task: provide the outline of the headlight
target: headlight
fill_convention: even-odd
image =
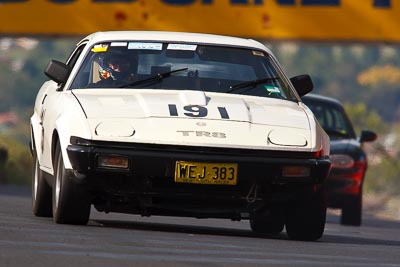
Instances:
[[[351,168],[354,166],[354,160],[351,156],[343,154],[331,154],[330,157],[332,163],[332,167],[334,168],[338,168],[342,169]]]
[[[128,123],[120,121],[115,121],[117,122],[111,121],[113,122],[102,122],[97,125],[95,131],[96,135],[106,137],[130,137],[134,135],[135,133],[135,129]]]

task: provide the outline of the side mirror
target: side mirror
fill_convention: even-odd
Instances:
[[[290,78],[290,80],[295,88],[300,97],[301,97],[312,91],[314,87],[311,77],[307,74],[303,74],[305,75],[301,75]]]
[[[362,130],[360,138],[360,141],[361,143],[366,142],[371,142],[376,140],[377,138],[377,134],[374,132],[367,130]]]
[[[59,84],[61,83],[65,83],[68,77],[70,70],[70,69],[65,63],[55,60],[51,60],[47,65],[44,71],[45,75],[51,79]]]

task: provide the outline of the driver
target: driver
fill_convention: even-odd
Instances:
[[[99,58],[99,71],[100,81],[95,84],[98,85],[102,85],[106,86],[109,85],[120,85],[128,83],[134,81],[134,76],[133,72],[135,72],[137,67],[137,59],[119,54],[109,53]]]

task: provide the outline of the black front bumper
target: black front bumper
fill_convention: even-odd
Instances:
[[[329,158],[314,159],[314,153],[304,153],[242,149],[216,148],[163,145],[135,144],[101,142],[92,142],[88,145],[68,145],[67,150],[73,169],[86,178],[90,189],[95,198],[94,203],[107,203],[111,211],[134,213],[143,213],[144,208],[152,208],[152,213],[163,214],[166,209],[169,215],[171,210],[179,210],[178,215],[183,215],[200,217],[199,212],[208,217],[234,217],[228,214],[222,215],[221,210],[230,212],[248,208],[249,204],[284,202],[298,194],[302,194],[304,190],[309,190],[315,185],[322,185],[329,173],[331,163]],[[237,185],[211,185],[174,183],[175,161],[183,161],[217,163],[238,163],[238,178]],[[97,158],[101,155],[120,155],[129,158],[129,170],[124,170],[100,168],[97,164]],[[282,167],[290,165],[310,166],[311,172],[310,177],[290,178],[282,177]]]
[[[329,173],[330,167],[330,160],[326,157],[317,159],[313,158],[314,153],[308,152],[296,152],[268,151],[245,149],[213,148],[184,146],[156,145],[101,142],[97,142],[92,145],[68,145],[67,150],[73,169],[83,174],[94,173],[114,172],[126,173],[133,177],[174,177],[175,162],[179,160],[188,161],[213,163],[224,162],[237,163],[239,167],[239,180],[250,179],[265,179],[272,183],[300,182],[321,183],[325,180]],[[129,157],[129,170],[107,169],[97,166],[97,157],[100,155],[119,155]],[[292,165],[308,166],[312,169],[310,177],[288,179],[281,176],[283,166],[287,166]]]

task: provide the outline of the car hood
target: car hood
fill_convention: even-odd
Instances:
[[[246,144],[250,147],[261,143],[265,145],[267,137],[270,143],[274,145],[289,147],[309,147],[311,138],[310,127],[307,114],[302,107],[295,102],[276,99],[255,97],[251,96],[194,91],[131,89],[87,89],[73,91],[88,119],[90,126],[93,130],[93,139],[111,137],[115,138],[124,137],[135,137],[135,142],[168,143],[177,143],[188,142],[192,144],[200,143],[202,144],[209,143],[225,145],[230,142],[234,144]]]
[[[343,154],[353,153],[361,149],[360,147],[360,143],[357,140],[353,139],[333,139],[333,137],[330,141],[330,150],[331,154],[338,154],[345,153]]]

